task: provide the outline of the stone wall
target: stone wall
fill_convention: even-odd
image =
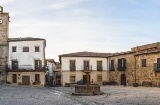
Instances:
[[[133,54],[131,53],[126,53],[128,54],[118,55],[107,58],[109,59],[109,63],[112,61],[110,60],[114,60],[114,66],[115,70],[109,70],[109,75],[108,73],[109,77],[109,81],[115,81],[119,84],[117,85],[121,85],[121,75],[124,74],[126,75],[126,82],[127,84],[125,85],[132,85],[132,84],[134,81],[134,76],[135,72],[134,71],[134,67],[135,59]],[[122,71],[118,70],[118,59],[122,59],[120,58],[126,58],[126,70]]]
[[[8,39],[9,33],[8,35],[9,31],[9,15],[8,13],[4,13],[2,10],[0,13],[0,20],[2,20],[2,23],[0,23],[0,82],[4,82],[6,80],[6,76],[5,69],[7,63],[8,49],[8,41],[7,43]],[[1,6],[0,8],[2,8]]]

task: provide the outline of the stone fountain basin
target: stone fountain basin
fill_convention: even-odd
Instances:
[[[75,93],[72,93],[72,95],[83,95],[81,96],[90,95],[100,95],[104,93],[100,91],[100,85],[96,84],[91,84],[89,85],[75,85]]]

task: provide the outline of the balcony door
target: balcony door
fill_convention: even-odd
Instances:
[[[12,70],[14,70],[18,69],[18,61],[12,61]]]
[[[89,70],[90,69],[89,66],[89,61],[85,60],[83,63],[84,66],[84,70]]]
[[[40,60],[35,60],[35,70],[40,69],[42,66],[42,61]]]

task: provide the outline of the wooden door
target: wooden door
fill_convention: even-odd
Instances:
[[[12,83],[17,83],[17,74],[12,74]]]
[[[30,77],[28,76],[22,76],[22,84],[25,85],[29,85],[30,83]]]
[[[126,85],[126,78],[125,74],[122,74],[121,77],[121,85]]]

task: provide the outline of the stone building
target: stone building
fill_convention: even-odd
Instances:
[[[8,43],[7,43],[9,35],[9,14],[5,12],[3,12],[3,7],[0,6],[0,82],[5,82],[6,78],[6,75],[5,70],[7,62],[8,50]]]
[[[131,48],[131,51],[119,53],[112,54],[112,55],[107,57],[109,62],[109,81],[115,81],[120,85],[132,85],[135,83],[139,84],[137,85],[150,86],[160,86],[160,44],[159,42],[157,43],[150,44],[134,47],[135,48]]]

